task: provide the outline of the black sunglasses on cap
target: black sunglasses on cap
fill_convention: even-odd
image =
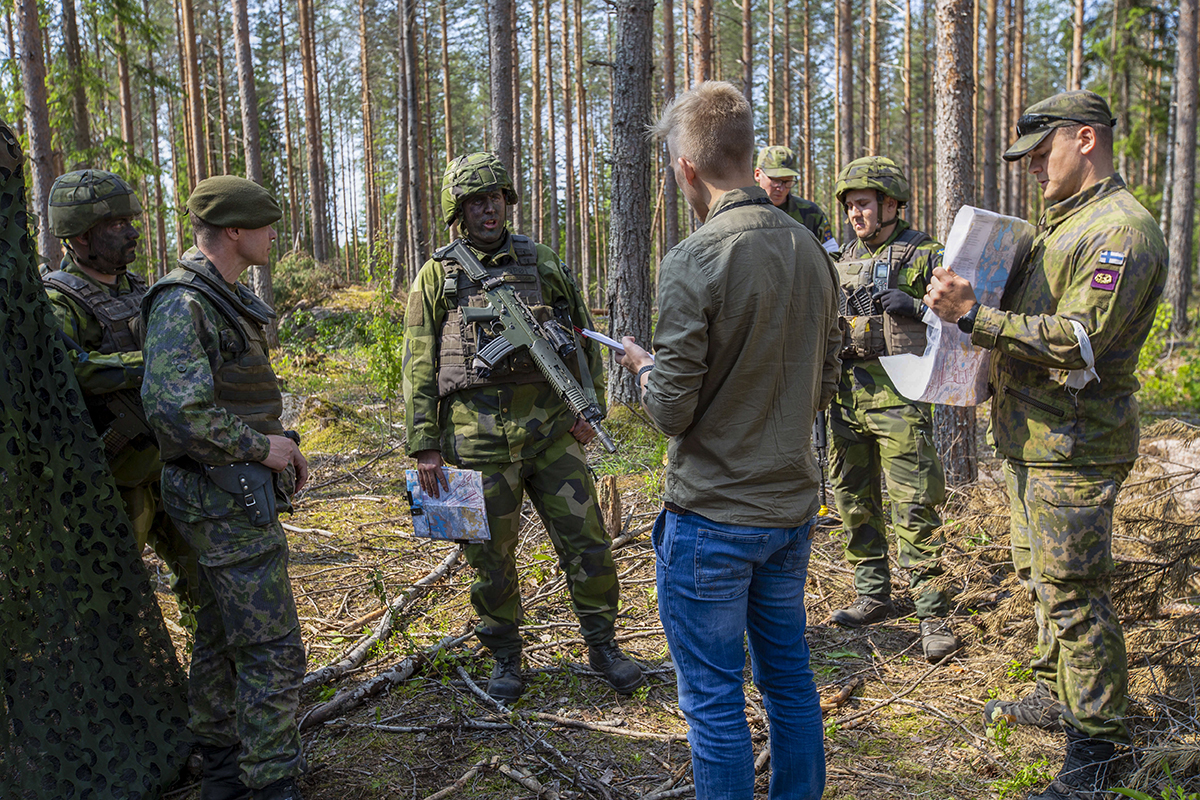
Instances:
[[[1099,124],[1069,117],[1049,114],[1026,114],[1019,118],[1016,125],[1018,136],[1023,136],[1038,132],[1047,128],[1062,127],[1062,125],[1057,125],[1053,123],[1072,123],[1091,126]],[[1116,124],[1114,119],[1109,123],[1110,127]]]

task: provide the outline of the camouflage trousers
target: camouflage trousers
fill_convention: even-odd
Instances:
[[[619,595],[618,581],[611,553],[611,543],[600,518],[595,487],[582,446],[568,433],[535,458],[515,462],[472,466],[482,472],[491,541],[468,544],[464,550],[468,562],[477,572],[470,592],[471,602],[480,619],[476,629],[479,639],[499,658],[519,653],[523,647],[519,627],[523,622],[523,611],[516,567],[516,557],[523,499],[526,491],[543,522],[557,554],[585,642],[598,645],[613,638]]]
[[[118,488],[133,528],[139,553],[149,544],[171,571],[171,587],[178,600],[181,617],[189,628],[194,627],[193,608],[197,601],[192,595],[198,580],[198,565],[195,554],[185,540],[163,506],[158,481],[152,483]]]
[[[1112,558],[1112,521],[1115,497],[1130,468],[1129,464],[1073,468],[1033,466],[1005,461],[1004,470],[1010,500],[1012,553],[1017,576],[1033,603],[1038,632],[1036,656],[1031,665],[1036,677],[1047,681],[1065,707],[1064,722],[1092,737],[1128,743],[1129,735],[1124,718],[1127,710],[1128,667],[1123,631],[1111,600]]]
[[[828,413],[831,427],[829,476],[846,537],[845,556],[853,568],[856,593],[876,597],[890,596],[891,591],[886,524],[884,520],[880,474],[885,477],[892,508],[892,522],[898,545],[898,564],[910,572],[910,586],[915,597],[917,617],[946,616],[950,607],[943,591],[922,590],[921,586],[944,571],[939,563],[943,542],[936,532],[942,523],[936,509],[945,499],[944,473],[933,443],[931,407],[925,403],[867,410],[834,403]]]
[[[306,658],[293,594],[287,570],[288,554],[286,535],[277,520],[264,527],[251,526],[238,502],[202,475],[169,465],[163,471],[164,503],[185,539],[198,558],[196,629],[189,675],[190,728],[200,745],[222,747],[242,743],[239,761],[243,783],[259,789],[281,778],[299,776],[305,768],[296,716]]]

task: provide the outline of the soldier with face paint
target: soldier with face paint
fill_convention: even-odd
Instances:
[[[139,394],[144,374],[143,352],[144,334],[139,314],[147,284],[127,268],[137,256],[139,232],[135,224],[143,209],[129,184],[115,174],[96,169],[66,173],[55,180],[50,193],[48,220],[51,232],[64,242],[66,252],[59,269],[42,276],[54,313],[68,345],[68,352],[93,423],[104,441],[108,462],[132,525],[139,551],[149,542],[172,571],[173,584],[184,620],[190,622],[191,606],[190,588],[195,585],[195,557],[162,507],[159,481],[162,466],[156,441],[146,423]]]
[[[435,497],[446,484],[443,463],[482,471],[491,541],[466,544],[465,553],[477,576],[470,597],[480,620],[475,631],[497,659],[486,690],[493,697],[506,703],[516,701],[525,689],[520,673],[522,606],[516,570],[516,551],[523,499],[528,492],[556,549],[589,652],[589,663],[619,692],[630,693],[644,681],[640,668],[613,641],[619,591],[610,542],[600,518],[594,485],[583,448],[596,434],[588,423],[574,416],[542,375],[525,348],[512,352],[485,375],[473,365],[475,352],[487,343],[488,325],[466,320],[462,309],[489,305],[481,287],[456,262],[431,260],[422,267],[411,289],[406,317],[403,377],[409,454],[417,459],[422,489]],[[475,153],[453,160],[444,174],[441,202],[446,227],[458,223],[469,245],[491,277],[503,279],[531,309],[540,322],[591,328],[593,321],[572,276],[552,250],[508,230],[507,211],[518,199],[505,166],[491,153]],[[603,366],[597,347],[574,338],[586,354],[587,368],[575,377],[603,403]]]
[[[1012,556],[1017,575],[1033,603],[1038,632],[1033,691],[1019,701],[992,699],[984,708],[985,720],[1057,728],[1060,721],[1069,741],[1062,770],[1048,788],[1029,800],[1072,800],[1102,796],[1116,744],[1128,743],[1127,708],[1128,667],[1122,627],[1111,600],[1113,514],[1115,498],[1138,453],[1139,431],[1136,366],[1163,292],[1168,260],[1164,236],[1151,215],[1128,190],[1113,165],[1113,117],[1106,101],[1089,90],[1057,94],[1028,108],[1017,122],[1018,139],[1003,156],[1010,162],[1029,156],[1029,171],[1041,186],[1046,207],[1030,255],[1015,268],[998,309],[980,305],[969,282],[944,267],[935,270],[924,302],[943,320],[957,324],[977,346],[992,350],[990,382],[994,390],[989,438],[1002,458],[1011,508]]]

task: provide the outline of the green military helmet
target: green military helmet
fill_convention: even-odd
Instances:
[[[85,233],[99,222],[113,218],[136,217],[142,214],[142,207],[132,187],[118,175],[102,170],[81,170],[63,174],[56,179],[50,191],[48,216],[50,232],[58,239],[68,239]]]
[[[895,199],[903,207],[911,198],[911,189],[903,171],[895,162],[888,158],[880,156],[868,156],[851,161],[838,175],[835,186],[835,195],[839,203],[844,204],[843,196],[850,191],[861,189],[873,189]]]
[[[444,174],[441,198],[443,221],[447,228],[457,219],[462,199],[473,194],[501,189],[508,204],[515,204],[518,199],[512,180],[505,166],[495,154],[484,152],[478,152],[460,157],[450,162]]]

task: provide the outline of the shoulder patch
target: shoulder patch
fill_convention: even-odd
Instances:
[[[1119,266],[1124,264],[1126,257],[1125,253],[1116,251],[1106,250],[1100,252],[1098,258],[1099,262],[1106,265]]]
[[[1095,289],[1106,291],[1114,291],[1120,274],[1117,270],[1101,268],[1097,268],[1094,273],[1090,286]]]

